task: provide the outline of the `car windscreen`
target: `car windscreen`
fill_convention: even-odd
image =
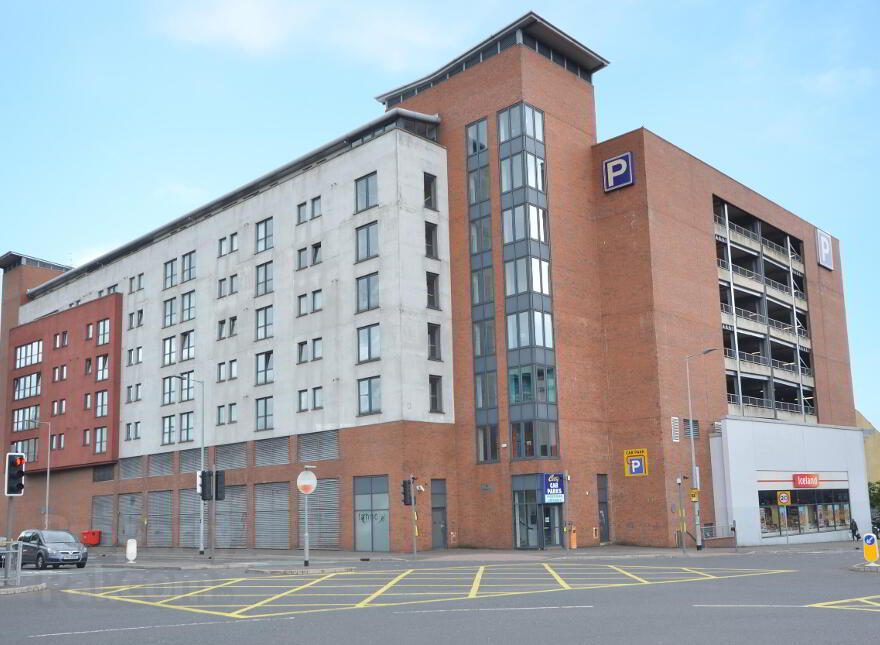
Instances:
[[[76,543],[74,536],[67,532],[63,531],[44,531],[42,534],[43,540],[47,543]]]

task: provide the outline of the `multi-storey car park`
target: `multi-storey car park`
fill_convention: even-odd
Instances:
[[[400,481],[416,475],[420,549],[462,546],[540,548],[568,545],[574,527],[580,547],[608,542],[665,546],[697,537],[688,489],[697,488],[705,544],[839,539],[852,518],[865,525],[869,519],[862,435],[856,431],[838,240],[644,129],[597,143],[592,79],[607,61],[531,12],[432,74],[377,97],[387,111],[368,124],[83,266],[73,269],[12,252],[0,257],[4,271],[0,378],[6,445],[29,455],[27,487],[7,534],[43,523],[47,457],[52,444],[49,525],[73,530],[100,529],[104,545],[135,538],[149,546],[198,546],[200,507],[194,486],[204,439],[206,465],[226,471],[226,500],[216,503],[217,546],[296,548],[301,544],[304,504],[293,483],[303,465],[315,465],[319,488],[309,501],[312,546],[368,551],[411,549],[411,514],[399,499]]]

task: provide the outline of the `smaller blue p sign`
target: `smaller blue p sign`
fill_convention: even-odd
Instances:
[[[617,189],[634,184],[634,171],[631,152],[626,152],[603,162],[603,175],[604,191],[609,192]]]
[[[632,476],[645,475],[645,463],[643,457],[628,457],[628,465],[629,475]]]

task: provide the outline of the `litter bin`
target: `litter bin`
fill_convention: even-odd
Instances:
[[[88,546],[96,546],[100,544],[101,538],[101,530],[84,530],[81,535],[81,539],[82,543]]]

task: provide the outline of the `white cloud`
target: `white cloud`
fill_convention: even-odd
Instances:
[[[251,55],[269,55],[287,48],[294,48],[300,53],[342,56],[368,62],[393,71],[404,70],[431,57],[439,57],[441,65],[443,51],[455,51],[469,43],[456,42],[456,34],[461,34],[460,17],[451,12],[443,15],[432,6],[390,7],[359,2],[313,3],[309,4],[287,0],[179,0],[171,4],[164,4],[159,21],[160,30],[167,36],[183,42],[221,47],[241,51]],[[483,13],[483,9],[475,8],[472,12]],[[413,51],[420,52],[417,58],[412,56]]]
[[[838,67],[801,79],[801,86],[807,91],[828,98],[840,98],[855,95],[873,88],[876,75],[874,69],[864,66],[850,68]]]

